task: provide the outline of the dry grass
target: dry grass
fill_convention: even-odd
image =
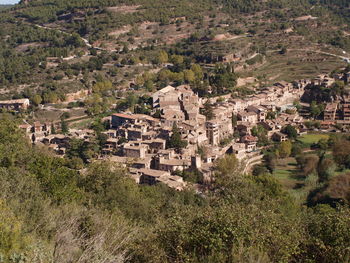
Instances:
[[[117,6],[111,7],[106,8],[107,11],[119,13],[126,14],[134,13],[138,11],[138,9],[142,6],[140,5],[125,5],[121,6]]]
[[[286,55],[281,55],[276,52],[272,54],[268,55],[266,62],[257,69],[254,73],[254,77],[266,75],[268,79],[275,81],[283,80],[287,81],[291,81],[308,78],[312,78],[320,74],[327,74],[333,70],[340,67],[346,64],[340,59],[320,54],[316,56],[316,54],[310,55],[310,59],[314,58],[314,61],[302,61],[302,57],[308,55],[299,51],[289,51]],[[325,59],[321,62],[316,59]]]

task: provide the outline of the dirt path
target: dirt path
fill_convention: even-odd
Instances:
[[[347,57],[335,54],[322,51],[318,50],[304,49],[288,49],[288,51],[294,51],[307,52],[311,52],[315,53],[320,54],[331,56],[342,59],[342,60],[347,62],[350,63],[350,57]],[[267,52],[274,53],[272,52],[277,52],[280,50],[271,50]]]

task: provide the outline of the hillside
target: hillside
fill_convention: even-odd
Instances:
[[[350,0],[23,0],[17,5],[0,8],[0,263],[202,263],[349,263],[350,240]]]
[[[194,62],[205,64],[215,62],[216,58],[223,57],[228,54],[236,54],[241,58],[236,67],[243,77],[264,77],[273,81],[283,79],[292,80],[332,71],[343,64],[341,60],[312,52],[321,50],[334,54],[342,55],[342,50],[350,50],[350,33],[348,21],[348,4],[341,1],[329,3],[325,1],[254,1],[225,1],[203,0],[194,2],[186,0],[168,1],[157,1],[137,0],[125,2],[118,0],[94,1],[45,1],[33,0],[16,6],[7,11],[3,11],[0,18],[0,44],[1,48],[0,65],[0,93],[3,97],[22,96],[24,92],[45,91],[49,86],[63,95],[67,86],[76,90],[88,87],[90,82],[94,80],[93,72],[81,71],[81,66],[94,59],[95,52],[91,53],[91,47],[102,53],[104,66],[97,70],[116,85],[123,86],[124,82],[120,83],[120,77],[125,75],[124,70],[117,70],[108,66],[112,63],[120,63],[126,57],[148,64],[160,49],[169,49],[180,55],[186,55]],[[283,67],[275,63],[281,59],[274,53],[283,47],[291,50],[290,55],[282,57],[286,62]],[[304,65],[300,64],[300,58],[306,56],[305,52],[300,50],[310,51],[310,60]],[[64,58],[57,64],[51,63],[47,57]],[[132,69],[127,73],[131,82],[134,75],[139,69]],[[326,61],[322,67],[317,62],[324,59]],[[68,70],[67,63],[77,65]],[[259,72],[255,72],[255,64],[259,65]],[[261,54],[253,59],[256,53]]]
[[[0,4],[0,10],[3,9],[8,9],[9,8],[13,6],[11,5],[4,5]]]

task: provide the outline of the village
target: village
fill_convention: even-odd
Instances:
[[[336,80],[350,81],[350,72],[332,77],[323,75],[311,80],[303,80],[291,83],[283,82],[278,82],[273,85],[257,90],[255,94],[242,98],[235,98],[231,94],[210,98],[201,98],[193,92],[189,85],[183,85],[176,87],[168,86],[152,94],[152,113],[160,113],[157,118],[149,115],[126,112],[116,113],[103,119],[108,123],[108,129],[102,132],[107,138],[97,160],[108,160],[129,168],[130,175],[137,183],[153,185],[160,182],[180,191],[187,187],[187,183],[178,173],[192,168],[202,173],[205,180],[210,182],[215,161],[228,154],[234,154],[244,164],[246,169],[257,163],[261,162],[261,146],[252,131],[257,125],[262,126],[267,132],[268,139],[275,142],[282,142],[288,140],[288,136],[282,129],[288,125],[293,126],[299,134],[306,133],[310,127],[306,127],[305,122],[308,118],[306,114],[299,114],[293,103],[300,100],[303,96],[307,87],[311,85],[322,85],[329,88]],[[88,143],[96,135],[93,129],[70,129],[66,134],[53,132],[54,126],[50,123],[41,123],[37,121],[32,124],[27,122],[20,125],[34,144],[43,144],[60,156],[64,156],[72,138],[78,138]],[[329,129],[338,123],[343,124],[350,124],[350,100],[345,95],[341,100],[327,103],[324,110],[323,119],[320,123],[320,129]],[[15,110],[25,109],[30,105],[27,99],[0,102],[0,107]],[[210,104],[210,114],[206,116],[203,110]]]

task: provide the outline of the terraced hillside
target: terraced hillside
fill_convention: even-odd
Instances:
[[[342,60],[319,52],[329,53],[340,56],[344,51],[350,51],[349,4],[345,1],[327,1],[297,0],[293,1],[223,0],[202,0],[198,1],[180,0],[173,1],[159,0],[155,1],[143,0],[124,1],[120,0],[87,1],[79,0],[70,1],[60,0],[35,0],[27,1],[1,12],[0,19],[0,97],[30,97],[33,93],[54,90],[60,98],[65,92],[88,88],[98,75],[108,79],[117,86],[127,86],[145,67],[138,68],[131,64],[153,64],[160,50],[164,49],[173,54],[185,56],[189,60],[209,67],[231,54],[237,57],[235,68],[243,77],[263,78],[272,81],[284,78],[288,79],[311,76],[331,71],[345,64]],[[113,66],[126,61],[132,66],[127,70]],[[282,50],[294,50],[283,55],[278,52]]]

